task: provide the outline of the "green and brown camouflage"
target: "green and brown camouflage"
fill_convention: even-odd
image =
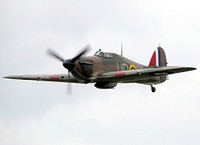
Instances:
[[[150,85],[152,92],[155,92],[155,88],[153,85],[159,84],[165,81],[168,75],[188,71],[194,70],[197,68],[191,67],[171,66],[167,66],[167,62],[166,55],[164,49],[159,46],[154,52],[150,60],[149,65],[143,65],[122,56],[114,53],[104,52],[100,50],[97,51],[94,56],[84,56],[82,55],[88,51],[87,47],[81,52],[73,58],[65,60],[58,54],[51,50],[48,53],[55,58],[62,62],[64,67],[73,75],[67,74],[54,74],[46,75],[48,74],[38,75],[15,75],[4,77],[11,79],[30,80],[45,81],[60,82],[77,83],[81,83],[85,84],[90,83],[94,83],[96,88],[104,89],[108,89],[113,88],[119,83],[138,83],[143,84]]]

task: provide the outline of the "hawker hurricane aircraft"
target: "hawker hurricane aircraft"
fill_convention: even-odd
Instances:
[[[115,87],[119,83],[136,83],[143,84],[151,86],[151,91],[154,92],[156,91],[154,85],[159,84],[163,82],[167,79],[168,75],[188,71],[194,70],[197,68],[191,67],[171,66],[167,66],[167,62],[165,53],[163,48],[159,47],[153,53],[148,66],[136,62],[126,58],[120,55],[113,53],[104,52],[99,50],[92,56],[85,56],[84,54],[89,50],[89,46],[87,46],[78,54],[74,57],[70,59],[65,59],[59,55],[54,51],[49,49],[48,54],[53,57],[62,62],[63,66],[68,70],[68,74],[53,74],[31,75],[14,75],[5,77],[5,78],[12,79],[28,80],[45,81],[59,82],[76,83],[80,83],[84,84],[93,83],[96,88],[103,89],[110,89]]]

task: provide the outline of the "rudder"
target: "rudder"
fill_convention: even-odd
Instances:
[[[161,67],[162,66],[167,66],[167,61],[165,52],[163,48],[159,46],[157,49],[158,51],[158,62],[159,64],[157,65]]]

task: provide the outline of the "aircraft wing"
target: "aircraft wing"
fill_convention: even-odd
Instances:
[[[190,67],[186,67],[168,66],[164,66],[166,67],[149,68],[137,70],[117,71],[102,73],[102,74],[95,77],[93,77],[89,78],[89,81],[94,82],[114,82],[123,83],[138,82],[147,83],[152,80],[155,81],[151,78],[153,78],[157,76],[169,75],[170,74],[179,73],[187,71],[195,70],[197,68]],[[40,75],[13,75],[5,77],[4,78],[12,79],[27,80],[43,81],[58,82],[78,83],[84,83],[84,81],[82,80],[77,80],[75,77],[71,76],[69,78],[67,74],[42,74]]]
[[[52,75],[46,74],[43,74],[39,75],[13,75],[5,77],[4,78],[12,79],[27,80],[45,81],[60,82],[78,83],[82,83],[81,82],[77,80],[77,79],[72,76],[68,77],[68,75],[64,74],[50,74]]]
[[[160,76],[173,74],[178,73],[195,70],[196,68],[191,67],[187,67],[171,66],[166,66],[162,67],[150,68],[136,70],[118,71],[104,73],[99,76],[92,78],[96,81],[94,82],[119,82],[123,83],[136,82],[141,82],[139,81],[144,80],[144,84],[146,79],[147,80],[147,84],[151,79],[151,78],[155,78],[156,76]],[[149,79],[149,80],[147,79],[148,77]]]

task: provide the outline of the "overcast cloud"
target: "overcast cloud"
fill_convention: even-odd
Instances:
[[[165,49],[168,60],[168,65],[193,66],[199,68],[200,60],[200,12],[198,0],[170,0],[166,1],[154,0],[109,0],[72,0],[0,0],[0,98],[0,145],[56,145],[120,145],[124,144],[131,145],[135,144],[140,145],[146,144],[151,145],[159,144],[166,145],[200,145],[200,75],[199,70],[170,76],[168,81],[157,86],[157,93],[151,93],[150,87],[136,84],[119,84],[114,90],[100,90],[91,85],[73,85],[73,95],[66,96],[67,84],[59,83],[6,80],[1,77],[14,74],[68,73],[60,63],[46,55],[46,49],[50,47],[56,50],[66,58],[72,58],[84,45],[91,44],[92,50],[86,55],[92,55],[100,48],[105,51],[120,53],[120,46],[123,41],[125,56],[140,63],[147,64],[154,49],[160,44]]]

